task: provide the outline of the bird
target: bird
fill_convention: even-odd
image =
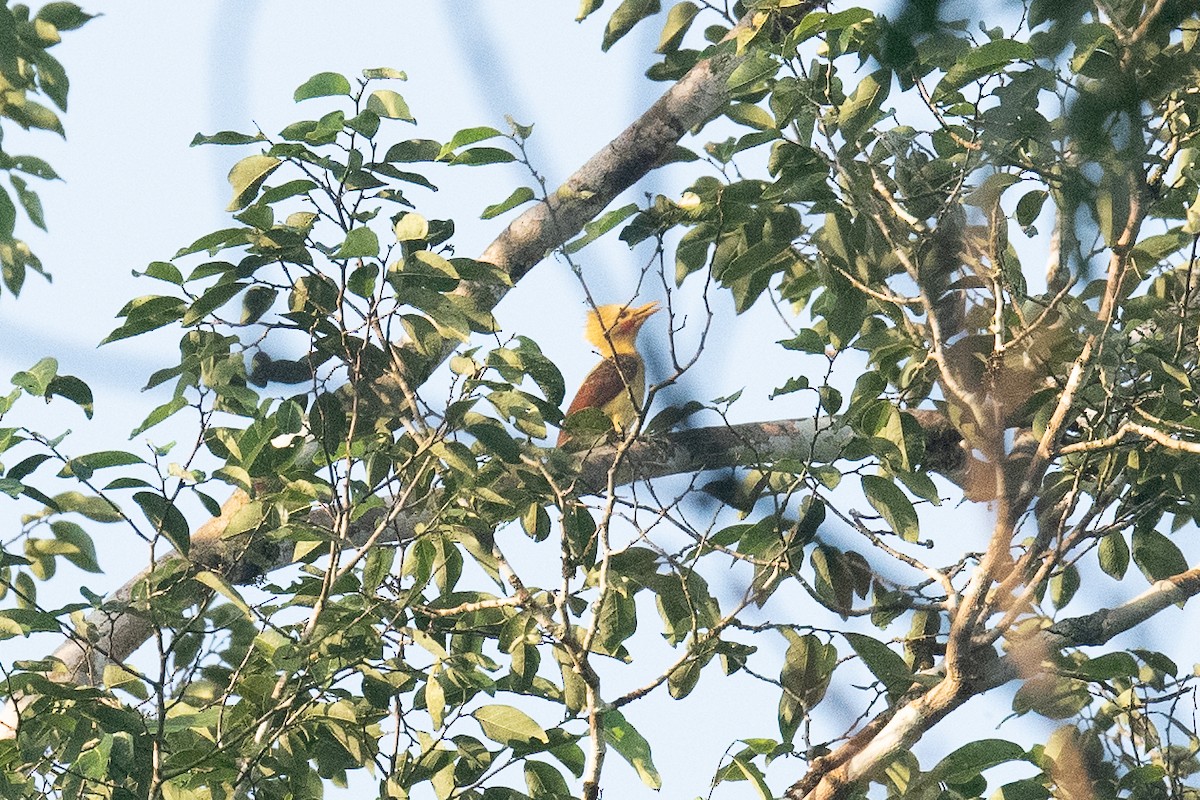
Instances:
[[[646,393],[644,360],[637,348],[637,338],[642,325],[660,309],[656,301],[637,307],[627,304],[600,305],[589,313],[585,333],[586,339],[598,348],[602,359],[587,375],[566,413],[566,420],[586,409],[598,409],[610,418],[614,432],[621,437],[639,420]],[[603,443],[611,433],[590,437],[585,434],[573,434],[564,427],[557,438],[557,446],[582,449]]]

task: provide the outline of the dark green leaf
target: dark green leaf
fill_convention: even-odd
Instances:
[[[190,326],[204,320],[213,312],[228,302],[239,293],[246,288],[246,284],[241,282],[233,283],[219,283],[206,290],[190,305],[180,321],[183,326]]]
[[[197,133],[191,141],[189,146],[195,146],[203,144],[232,145],[241,145],[265,140],[261,133],[252,134],[245,134],[234,131],[222,131],[209,135]]]
[[[882,682],[890,694],[901,694],[911,687],[914,679],[911,669],[902,657],[883,643],[869,636],[848,632],[843,635],[874,676]]]
[[[861,479],[863,490],[870,504],[884,519],[896,534],[900,536],[904,541],[915,542],[919,539],[919,529],[916,511],[906,494],[890,480],[878,476],[864,475]]]
[[[510,152],[501,149],[489,147],[478,147],[464,150],[455,154],[448,162],[452,165],[460,165],[475,166],[511,162],[516,159]]]
[[[953,784],[964,783],[990,768],[1006,762],[1025,760],[1026,756],[1024,748],[1010,741],[995,739],[982,739],[964,745],[943,758],[929,773],[938,780]]]
[[[90,387],[83,381],[75,376],[59,375],[52,379],[47,387],[45,396],[48,401],[52,396],[61,396],[73,402],[83,410],[87,418],[91,420],[93,413],[93,397]]]
[[[40,229],[46,230],[43,210],[40,199],[36,193],[28,189],[25,181],[13,173],[9,177],[20,202],[31,222]]]
[[[1177,545],[1164,535],[1150,528],[1136,528],[1132,537],[1132,559],[1149,581],[1156,581],[1171,577],[1187,570],[1187,561]]]
[[[189,528],[185,518],[173,503],[158,493],[145,491],[135,493],[133,497],[156,532],[162,534],[180,554],[187,556],[190,548],[190,537]]]
[[[95,16],[82,11],[80,7],[74,3],[70,2],[55,1],[48,3],[41,7],[35,18],[47,21],[60,31],[74,30],[80,27]]]
[[[65,520],[55,520],[51,525],[51,530],[59,541],[70,546],[70,550],[61,553],[65,558],[81,570],[93,573],[98,573],[102,571],[98,563],[96,551],[92,539],[81,526],[73,522]]]
[[[571,793],[561,773],[554,767],[548,763],[532,760],[526,760],[524,767],[526,784],[531,796],[537,800],[541,798],[547,798],[551,800],[560,800],[571,797]]]
[[[1010,39],[1000,39],[971,48],[950,68],[934,90],[932,98],[936,101],[942,99],[951,92],[982,76],[996,72],[1013,61],[1032,58],[1034,53],[1028,44]]]
[[[760,81],[772,76],[779,70],[780,64],[775,58],[761,51],[755,51],[734,70],[727,82],[728,89],[732,93],[751,87]]]

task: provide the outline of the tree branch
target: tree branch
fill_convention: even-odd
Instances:
[[[870,724],[836,751],[813,761],[807,775],[788,789],[784,796],[789,800],[828,800],[844,797],[860,782],[874,773],[899,751],[910,748],[937,722],[969,699],[1018,679],[1028,679],[1053,670],[1051,655],[1072,647],[1103,645],[1119,634],[1133,629],[1169,606],[1186,601],[1200,592],[1200,565],[1175,576],[1155,583],[1140,595],[1113,609],[1102,609],[1090,614],[1064,620],[1012,643],[1007,654],[998,658],[973,658],[980,668],[973,674],[949,675],[933,688],[903,705],[881,726]]]

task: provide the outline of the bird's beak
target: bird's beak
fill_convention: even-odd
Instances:
[[[656,300],[637,308],[630,309],[630,313],[634,321],[642,323],[659,310],[660,306]]]

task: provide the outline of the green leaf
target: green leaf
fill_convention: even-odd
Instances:
[[[511,162],[516,160],[512,154],[503,149],[490,147],[479,147],[467,149],[456,154],[448,161],[452,165],[476,166]]]
[[[82,380],[74,376],[60,375],[53,378],[48,384],[45,394],[45,399],[50,400],[52,396],[61,396],[73,402],[81,408],[88,419],[93,417],[93,397],[90,387]]]
[[[248,325],[259,321],[262,317],[274,304],[278,291],[272,287],[263,285],[255,285],[248,288],[242,300],[242,313],[239,323],[243,325]]]
[[[775,126],[774,119],[771,114],[761,107],[750,103],[733,103],[725,111],[726,115],[735,122],[760,131],[773,130]]]
[[[448,143],[442,147],[442,156],[446,155],[460,147],[503,136],[502,132],[491,126],[477,126],[472,128],[462,129],[456,132]]]
[[[58,175],[49,164],[42,159],[27,155],[13,156],[11,162],[12,168],[46,180],[55,180],[60,179]]]
[[[890,694],[901,694],[911,688],[914,678],[913,673],[902,656],[883,643],[867,635],[847,632],[843,634],[854,650],[875,677],[882,682]]]
[[[35,55],[33,59],[38,69],[38,82],[40,87],[62,112],[67,110],[67,97],[69,90],[69,79],[63,65],[47,52],[43,51]]]
[[[123,308],[119,316],[125,316],[125,322],[100,342],[104,344],[133,336],[162,327],[180,319],[186,311],[184,300],[173,297],[152,295],[134,299]]]
[[[773,800],[774,796],[766,783],[764,774],[752,763],[739,756],[732,757],[732,763],[746,779],[750,781],[754,785],[760,800]]]
[[[1066,719],[1075,715],[1090,702],[1092,698],[1087,682],[1052,674],[1042,674],[1026,681],[1018,690],[1014,696],[1012,706],[1016,714],[1024,714],[1031,710],[1051,719]]]
[[[325,392],[317,396],[310,411],[309,422],[314,435],[327,453],[336,453],[343,442],[347,432],[347,421],[344,406],[335,393]]]
[[[1119,581],[1123,578],[1127,570],[1130,559],[1130,552],[1122,531],[1114,531],[1101,538],[1098,547],[1098,557],[1100,566],[1105,573]]]
[[[178,267],[168,262],[157,261],[151,263],[143,274],[148,277],[150,277],[170,283],[174,285],[178,286],[183,284],[183,277]]]
[[[1187,561],[1177,545],[1164,535],[1150,528],[1136,528],[1132,536],[1132,558],[1147,579],[1153,582],[1174,576],[1187,570]]]
[[[1036,779],[1023,779],[1005,784],[999,788],[990,796],[989,800],[1048,800],[1052,796],[1050,791],[1044,784],[1042,780]]]
[[[1056,608],[1061,609],[1067,605],[1074,596],[1080,585],[1081,580],[1077,567],[1072,564],[1068,564],[1058,573],[1051,578],[1049,586],[1051,601]]]
[[[731,94],[749,87],[774,75],[780,69],[780,63],[773,57],[761,51],[755,51],[733,71],[727,82],[727,87]]]
[[[319,97],[341,95],[349,96],[351,92],[351,86],[348,80],[339,73],[329,72],[322,72],[313,76],[294,91],[294,101],[298,102],[308,99]]]
[[[603,734],[606,742],[634,768],[645,785],[656,791],[661,789],[662,779],[652,760],[650,744],[626,719],[618,710],[610,709],[603,713]]]
[[[402,120],[415,123],[415,119],[412,115],[407,104],[401,95],[391,90],[376,90],[368,97],[366,109],[384,118]]]
[[[181,325],[187,327],[206,319],[208,315],[228,302],[239,293],[246,288],[246,284],[241,282],[219,283],[206,290],[190,305],[180,321]]]
[[[422,139],[415,139],[402,141],[390,147],[384,157],[384,161],[391,163],[403,163],[430,162],[440,160],[444,155],[443,146],[434,140]]]
[[[16,207],[7,191],[0,187],[0,242],[7,240],[11,240],[15,232],[16,214]]]
[[[363,76],[369,80],[376,79],[384,79],[407,80],[407,74],[403,71],[388,67],[381,67],[379,68],[369,68],[362,71]]]
[[[783,741],[791,741],[804,717],[823,699],[837,664],[837,649],[831,644],[825,644],[814,634],[797,635],[786,628],[784,633],[792,640],[786,652],[780,678],[782,691],[777,719]]]
[[[345,121],[345,126],[369,138],[373,138],[378,132],[380,125],[380,115],[372,110],[368,109],[363,111],[354,117]]]
[[[225,211],[238,211],[247,206],[254,198],[265,179],[282,164],[281,160],[275,157],[258,154],[243,159],[233,166],[228,176],[228,180],[233,189],[233,196]]]
[[[266,140],[261,133],[252,134],[245,134],[234,131],[221,131],[214,134],[208,135],[197,133],[191,141],[190,146],[197,146],[203,144],[230,145],[241,145]]]
[[[884,69],[863,77],[854,91],[838,109],[838,126],[847,143],[855,141],[877,120],[883,102],[888,97],[891,84],[891,70]]]
[[[130,434],[130,438],[137,436],[165,420],[189,405],[187,400],[183,395],[179,395],[152,410],[142,422]]]
[[[527,187],[520,187],[515,190],[503,201],[499,203],[487,206],[484,210],[481,216],[482,219],[491,219],[499,215],[535,198],[533,190]]]
[[[365,227],[351,229],[334,257],[339,259],[362,258],[377,258],[379,254],[379,239],[372,229]]]
[[[46,21],[60,31],[75,30],[96,16],[83,12],[76,3],[56,1],[48,3],[40,8],[35,18]]]
[[[52,357],[44,357],[27,370],[21,371],[12,376],[12,383],[34,396],[44,396],[50,383],[57,374],[58,366],[57,360]]]
[[[580,3],[575,20],[577,22],[581,22],[597,10],[603,5],[604,0],[580,0]]]
[[[52,500],[54,509],[60,513],[78,513],[95,522],[112,523],[124,519],[119,509],[115,508],[112,503],[104,498],[92,495],[85,495],[76,491],[70,491],[55,495]]]
[[[8,116],[24,129],[34,128],[56,132],[61,136],[65,135],[59,116],[50,109],[34,101],[26,99],[20,106],[7,106]]]
[[[251,610],[236,588],[220,575],[207,570],[202,570],[194,576],[197,582],[215,591],[224,597],[247,618],[252,619],[253,615]]]
[[[612,45],[622,38],[640,21],[659,12],[661,8],[659,0],[624,0],[613,13],[607,24],[601,46],[602,51],[608,51]]]
[[[1008,762],[1027,760],[1024,748],[1010,741],[995,739],[983,739],[966,744],[946,756],[928,774],[937,780],[952,784],[960,784],[965,783],[989,768]]]
[[[172,258],[176,258],[198,252],[205,249],[212,255],[219,251],[228,247],[240,245],[246,243],[249,231],[244,228],[227,228],[205,235],[188,246],[177,251]]]
[[[814,588],[819,596],[829,605],[843,614],[852,607],[854,583],[849,561],[845,553],[830,545],[818,544],[813,550],[810,557],[815,579]]]
[[[17,194],[19,200],[28,217],[33,224],[42,230],[46,230],[43,210],[40,199],[36,193],[28,189],[25,180],[14,174],[10,174],[10,180]]]
[[[683,39],[700,10],[698,6],[688,0],[674,4],[669,11],[655,52],[664,54],[678,50]]]
[[[904,541],[915,542],[919,540],[919,529],[916,511],[906,494],[890,480],[878,476],[864,475],[861,480],[863,490],[870,504],[884,519],[896,534],[900,536]]]
[[[76,523],[66,520],[55,520],[50,527],[56,539],[72,548],[60,554],[81,570],[93,573],[98,573],[102,571],[99,565],[93,541],[83,528]]]
[[[108,450],[88,454],[70,459],[63,467],[59,473],[59,477],[66,477],[75,476],[85,480],[90,478],[95,470],[120,466],[126,466],[145,463],[144,459],[132,453],[124,451]]]
[[[545,743],[550,742],[547,733],[528,715],[516,708],[501,704],[493,704],[480,707],[471,714],[479,723],[485,736],[501,745],[524,745],[534,741]]]
[[[524,767],[526,784],[531,796],[537,800],[541,798],[548,798],[552,800],[564,800],[572,796],[564,778],[558,770],[548,763],[531,760],[526,760]]]
[[[946,73],[934,90],[932,97],[935,102],[944,99],[946,95],[985,75],[996,72],[1013,61],[1033,58],[1033,52],[1029,44],[1011,39],[999,39],[968,49],[965,53]]]
[[[632,203],[614,210],[607,212],[596,219],[584,225],[584,233],[564,246],[565,253],[572,254],[578,251],[607,232],[638,211],[638,206]]]
[[[1028,229],[1034,222],[1040,214],[1045,201],[1049,196],[1046,190],[1037,189],[1024,194],[1018,202],[1015,209],[1015,216],[1018,223],[1023,229]]]
[[[1079,675],[1095,681],[1110,681],[1116,678],[1134,678],[1138,676],[1139,667],[1135,658],[1127,652],[1111,652],[1085,661],[1076,668],[1075,672]]]
[[[155,530],[163,535],[180,554],[186,556],[190,548],[190,532],[185,518],[172,502],[156,492],[143,491],[135,493],[133,498]]]

